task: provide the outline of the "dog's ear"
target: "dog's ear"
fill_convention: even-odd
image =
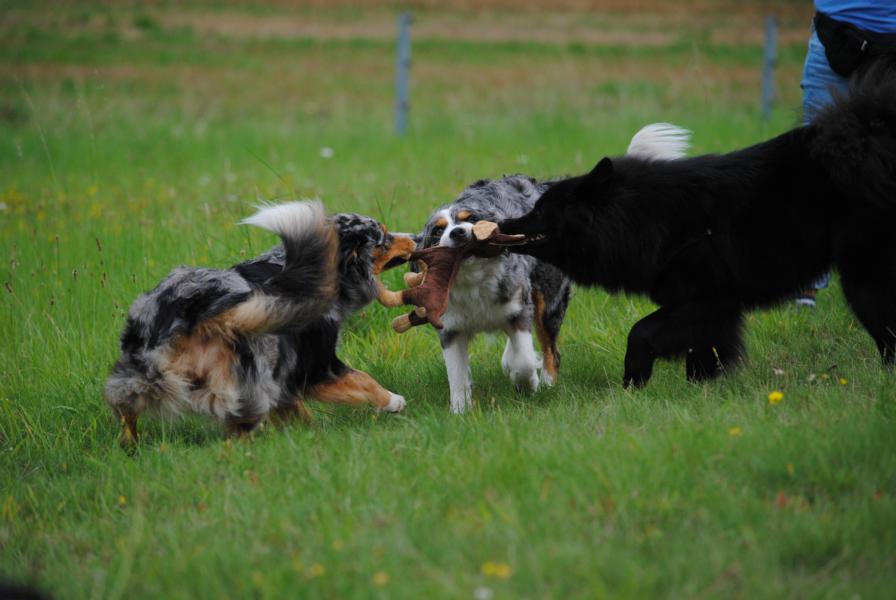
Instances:
[[[587,175],[587,180],[593,184],[602,184],[607,182],[612,178],[614,171],[613,163],[609,157],[603,157]]]
[[[609,183],[613,176],[614,170],[613,163],[609,157],[603,157],[590,172],[580,179],[576,187],[578,192],[574,197],[579,200],[586,199],[593,199],[597,194],[599,196],[605,185]]]

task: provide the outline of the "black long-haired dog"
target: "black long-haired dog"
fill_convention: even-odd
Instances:
[[[544,193],[528,215],[499,223],[502,233],[526,235],[527,244],[511,248],[555,265],[579,284],[648,295],[660,308],[634,325],[629,334],[623,383],[639,386],[649,381],[655,359],[686,355],[686,373],[692,381],[715,376],[740,356],[743,311],[765,307],[793,296],[834,265],[838,269],[849,305],[876,343],[885,364],[896,363],[896,66],[880,60],[852,80],[850,92],[809,124],[749,148],[726,154],[675,160],[647,160],[628,156],[602,159],[590,173],[557,182]]]
[[[404,408],[406,399],[383,388],[368,374],[349,368],[335,355],[342,321],[374,299],[377,291],[376,275],[385,269],[404,262],[416,246],[413,237],[389,233],[375,219],[347,212],[327,218],[319,202],[293,202],[265,207],[244,222],[278,233],[283,243],[256,258],[228,269],[176,268],[156,288],[139,297],[131,307],[121,338],[121,353],[104,388],[105,399],[122,423],[122,443],[128,445],[137,441],[137,419],[144,410],[173,416],[183,413],[205,414],[223,421],[231,433],[240,434],[250,431],[270,414],[311,418],[304,405],[305,399],[348,404],[369,404],[382,411],[397,412]]]

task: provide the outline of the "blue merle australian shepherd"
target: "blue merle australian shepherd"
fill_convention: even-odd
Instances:
[[[197,413],[220,419],[232,434],[248,433],[269,415],[310,417],[303,400],[370,405],[381,411],[396,412],[405,408],[404,398],[383,388],[371,376],[348,367],[335,356],[340,327],[345,318],[370,302],[377,293],[376,275],[384,269],[404,261],[416,245],[412,237],[389,233],[374,219],[354,214],[340,214],[327,218],[318,202],[295,202],[264,207],[243,222],[277,232],[283,243],[255,259],[224,270],[178,267],[154,289],[140,297],[132,304],[121,339],[121,354],[106,384],[104,397],[122,423],[122,444],[137,442],[137,417],[146,410],[165,415]]]
[[[550,386],[556,381],[560,364],[558,337],[570,297],[570,280],[553,265],[522,254],[504,254],[491,258],[469,257],[462,264],[450,293],[448,307],[443,317],[444,327],[439,333],[450,386],[450,410],[456,413],[464,412],[472,405],[472,385],[468,354],[469,340],[478,332],[504,332],[508,338],[502,358],[502,368],[516,387],[528,391],[536,391],[542,383]],[[422,233],[419,247],[464,245],[471,240],[473,226],[479,219],[500,222],[527,214],[542,194],[553,185],[553,181],[538,181],[525,175],[511,175],[495,180],[480,180],[470,185],[451,203],[434,210]],[[689,132],[668,124],[653,124],[644,128],[633,137],[628,149],[628,155],[650,158],[676,159],[685,155],[688,145]],[[533,327],[539,342],[541,357],[535,350],[532,337]]]

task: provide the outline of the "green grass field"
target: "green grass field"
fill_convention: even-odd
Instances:
[[[228,440],[218,425],[202,419],[140,422],[144,438],[133,457],[116,446],[118,427],[100,396],[129,302],[179,264],[225,267],[267,249],[274,237],[235,225],[259,201],[319,196],[331,211],[352,210],[376,216],[395,230],[419,230],[430,210],[476,179],[515,171],[546,177],[584,171],[605,154],[621,153],[633,132],[650,121],[672,121],[694,130],[695,153],[735,149],[786,129],[799,120],[799,75],[809,13],[798,3],[783,3],[777,110],[766,126],[757,115],[762,6],[724,1],[677,15],[663,1],[636,14],[618,6],[584,12],[509,11],[499,3],[482,13],[420,8],[415,14],[411,130],[403,140],[391,134],[394,9],[371,2],[363,9],[195,3],[175,13],[102,4],[1,2],[0,7],[0,570],[0,580],[33,584],[59,598],[330,597],[455,598],[592,597],[892,597],[896,579],[896,393],[870,339],[850,315],[835,282],[812,312],[788,306],[748,317],[748,362],[720,381],[693,386],[680,363],[662,363],[647,389],[627,393],[620,385],[627,328],[653,308],[642,299],[577,289],[560,339],[564,361],[558,386],[531,396],[516,395],[499,369],[503,338],[482,336],[472,348],[476,409],[465,416],[449,416],[447,381],[435,332],[418,329],[399,338],[388,326],[395,312],[373,304],[346,326],[340,355],[410,401],[399,416],[316,405],[314,425],[270,426],[247,440]]]

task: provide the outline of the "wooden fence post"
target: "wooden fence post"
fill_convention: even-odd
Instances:
[[[395,129],[397,134],[404,135],[407,125],[407,116],[409,109],[409,100],[408,79],[411,56],[411,45],[410,36],[411,14],[407,12],[400,14],[398,21],[396,79]]]
[[[775,16],[769,14],[766,18],[764,54],[762,80],[762,88],[761,107],[762,117],[765,122],[770,120],[775,97],[774,82],[774,71],[776,60],[777,30],[777,20]]]

